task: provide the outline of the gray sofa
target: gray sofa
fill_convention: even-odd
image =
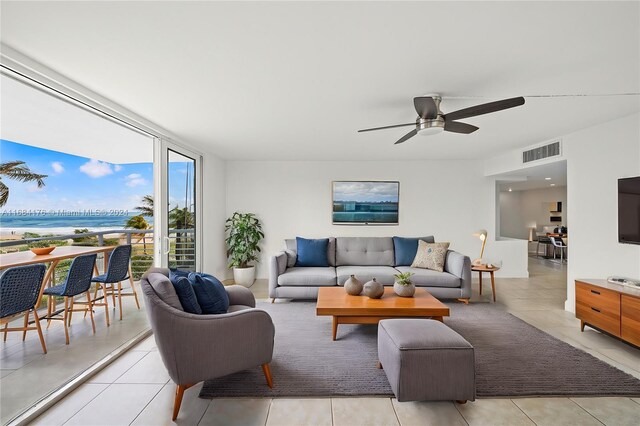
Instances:
[[[451,250],[447,254],[443,272],[395,265],[394,241],[392,237],[340,237],[329,239],[327,254],[329,267],[296,267],[291,258],[296,252],[296,239],[285,240],[286,250],[270,257],[269,296],[273,301],[277,298],[304,299],[317,299],[318,287],[329,286],[342,286],[351,274],[363,281],[368,281],[374,277],[385,285],[394,285],[394,274],[402,272],[413,272],[412,280],[417,287],[424,288],[438,299],[460,299],[466,303],[471,296],[471,262],[469,257]],[[428,242],[434,242],[433,236],[420,238]]]

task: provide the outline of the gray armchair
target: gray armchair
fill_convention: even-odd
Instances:
[[[267,312],[255,308],[255,298],[249,290],[241,286],[226,286],[230,301],[228,313],[216,315],[195,315],[183,311],[169,278],[169,270],[162,268],[152,268],[141,278],[141,286],[146,302],[147,312],[159,352],[171,378],[177,385],[173,414],[173,421],[177,418],[184,391],[188,388],[201,381],[212,379],[261,365],[269,388],[273,386],[269,366],[272,359],[275,329],[271,318]]]

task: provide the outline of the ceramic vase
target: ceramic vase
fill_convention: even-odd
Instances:
[[[246,268],[238,268],[234,267],[233,270],[234,279],[234,283],[246,287],[250,287],[254,283],[255,279],[255,266],[251,266]]]
[[[411,283],[407,285],[402,285],[396,282],[394,284],[394,290],[397,295],[401,297],[413,297],[415,293],[415,284]]]
[[[364,294],[370,298],[375,299],[381,298],[384,293],[384,286],[380,283],[376,281],[376,278],[373,278],[372,280],[364,284]]]
[[[346,281],[344,285],[345,291],[350,295],[359,295],[362,293],[363,289],[363,283],[354,276],[356,275],[351,275]]]

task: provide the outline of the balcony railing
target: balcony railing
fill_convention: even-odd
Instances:
[[[84,246],[99,246],[125,244],[129,244],[133,247],[131,262],[133,277],[137,281],[147,269],[153,265],[155,246],[153,236],[154,230],[118,229],[72,234],[45,236],[15,240],[0,241],[0,253],[5,253],[17,251],[26,251],[30,243],[38,241],[67,241],[72,240],[69,245]],[[196,255],[195,250],[195,229],[171,229],[168,234],[169,240],[169,267],[174,268],[189,270],[195,270]],[[59,280],[65,277],[71,260],[61,262],[56,269],[54,280]],[[101,270],[103,262],[99,261],[97,264]]]

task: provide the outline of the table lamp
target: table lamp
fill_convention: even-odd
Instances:
[[[472,265],[481,265],[485,246],[487,238],[487,230],[483,229],[480,229],[480,230],[474,233],[473,232],[473,236],[478,237],[482,242],[480,257],[477,259],[473,260]]]

